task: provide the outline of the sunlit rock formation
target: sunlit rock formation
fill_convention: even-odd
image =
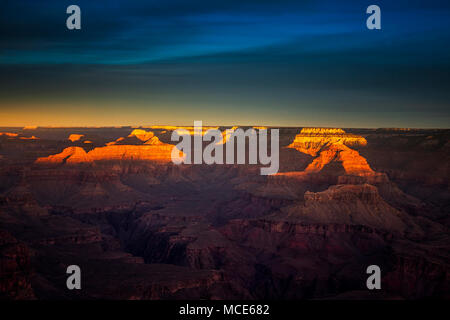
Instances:
[[[0,132],[0,137],[6,137],[10,139],[15,138],[23,140],[35,140],[40,139],[33,135],[31,136],[25,136],[22,134],[16,133],[4,132]]]
[[[135,136],[136,137],[140,140],[144,142],[148,141],[149,140],[154,137],[154,133],[150,131],[146,131],[141,129],[136,129],[131,132],[131,134],[127,137],[131,137]]]
[[[192,136],[201,134],[203,136],[209,130],[216,130],[220,127],[206,126],[202,126],[200,131],[197,127],[197,130],[192,126],[183,127],[179,126],[152,126],[149,128],[160,130],[165,130],[161,133],[166,133],[166,130],[173,131],[178,130],[182,130]],[[232,128],[226,129],[222,131],[222,141],[217,142],[217,144],[225,144],[229,139],[233,133],[238,127],[234,125]],[[140,129],[135,129],[130,136],[134,135],[138,137],[143,137],[149,133],[144,130]],[[256,128],[262,129],[265,127],[257,127]],[[145,144],[150,144],[149,142]]]
[[[182,129],[187,131],[190,135],[195,135],[199,133],[193,128],[195,127],[191,126],[152,126],[150,127],[151,129],[164,130],[173,131],[178,129]],[[210,130],[211,129],[219,129],[219,127],[215,126],[216,127],[208,126],[202,126],[201,135],[204,135],[206,131]]]
[[[65,163],[69,164],[86,163],[97,161],[139,160],[163,162],[172,162],[171,153],[174,146],[170,144],[165,144],[160,142],[156,144],[136,145],[112,145],[96,148],[88,152],[86,152],[82,147],[69,147],[65,149],[60,153],[55,155],[51,155],[47,157],[37,158],[36,163],[43,164],[47,163],[60,164]],[[184,154],[179,152],[179,157],[183,158]]]
[[[320,135],[318,134],[327,135],[331,135],[329,134],[336,135],[342,135],[346,134],[344,130],[339,128],[304,128],[301,130],[301,134],[307,134]]]
[[[71,134],[68,139],[69,140],[72,142],[78,141],[83,137],[85,136],[81,134]]]
[[[144,144],[149,145],[164,145],[155,134],[151,131],[146,131],[142,129],[135,129],[126,137],[121,137],[111,142],[106,143],[106,146],[119,145],[140,145]]]
[[[295,138],[288,148],[293,148],[303,153],[308,154],[316,158],[309,164],[305,170],[306,173],[316,173],[322,170],[329,163],[336,161],[341,163],[346,173],[351,175],[368,176],[376,173],[370,167],[365,158],[361,156],[358,152],[348,146],[366,146],[367,142],[365,138],[357,135],[347,134],[344,130],[340,129],[312,128],[304,128]]]
[[[121,137],[119,138],[114,141],[106,143],[106,146],[114,145],[126,139],[123,137]]]
[[[144,144],[149,145],[161,145],[163,144],[159,139],[158,137],[154,136],[153,137],[147,140]]]
[[[13,137],[18,137],[18,134],[17,133],[1,132],[0,131],[0,136]]]
[[[198,127],[196,131],[193,126],[151,126],[150,129],[160,130],[164,130],[160,133],[165,133],[168,131],[182,130],[186,135],[186,133],[192,136],[196,135],[200,135],[204,136],[208,130],[217,130],[221,127],[215,126],[202,126],[200,131]],[[227,129],[222,129],[222,140],[217,142],[216,144],[225,144],[230,138],[235,130],[239,128],[238,126],[234,126]],[[144,134],[149,134],[145,130],[139,129],[135,129],[131,135],[140,136],[144,136]],[[254,129],[259,130],[268,129],[265,127],[253,127]]]
[[[93,149],[92,151],[88,152],[88,156],[92,161],[111,160],[151,160],[167,162],[171,161],[171,153],[174,146],[170,144],[161,144],[155,145],[144,145],[140,146],[130,145],[116,145],[98,148]]]
[[[297,134],[293,142],[287,147],[293,148],[301,152],[308,154],[312,156],[316,156],[324,146],[335,144],[345,145],[350,147],[355,146],[366,146],[367,142],[365,138],[355,135],[345,133],[345,131],[341,129],[313,128],[303,128],[299,134]]]
[[[357,151],[351,149],[345,145],[336,143],[326,147],[320,153],[313,161],[305,170],[308,173],[313,172],[317,172],[321,171],[324,167],[326,165],[333,161],[341,162],[344,169],[347,174],[354,175],[360,175],[362,176],[371,175],[375,173],[370,167],[367,162],[365,158],[359,155]]]
[[[74,161],[75,159],[80,162],[84,162],[79,160],[83,159],[85,162],[89,161],[87,155],[87,154],[83,148],[79,147],[69,147],[64,149],[61,153],[53,155],[51,155],[47,157],[38,158],[35,163],[61,163],[69,161]]]
[[[166,126],[156,125],[154,126],[153,126],[148,127],[152,129],[163,130],[167,130],[172,131],[177,129],[181,127],[175,126]]]

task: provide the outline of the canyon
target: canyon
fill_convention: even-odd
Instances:
[[[173,125],[136,128],[0,128],[0,178],[0,299],[396,299],[449,298],[450,198],[450,130],[410,129],[280,128],[280,171],[274,175],[260,176],[260,165],[205,165],[173,164],[171,158]],[[382,273],[382,290],[369,291],[366,287],[366,267],[373,264],[380,266]],[[82,290],[67,290],[65,268],[72,264],[79,265],[82,271]],[[213,127],[224,132],[232,127]],[[193,127],[183,127],[194,136]]]

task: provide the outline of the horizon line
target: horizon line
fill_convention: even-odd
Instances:
[[[390,129],[413,130],[450,130],[450,127],[376,127],[364,127],[342,126],[316,126],[300,125],[288,126],[284,125],[280,126],[255,124],[251,125],[245,124],[207,124],[202,127],[235,127],[233,126],[242,127],[266,127],[271,129],[282,128],[310,128],[351,129]],[[180,125],[158,124],[153,124],[151,125],[113,125],[91,126],[76,125],[72,126],[44,125],[26,125],[22,126],[0,125],[0,128],[10,128],[26,130],[35,130],[40,128],[45,129],[58,129],[84,128],[88,129],[103,128],[114,128],[119,129],[123,128],[138,129],[152,129],[151,126],[156,126],[160,127],[164,126],[171,127],[193,127],[193,125]],[[154,128],[154,130],[165,130],[162,128]]]

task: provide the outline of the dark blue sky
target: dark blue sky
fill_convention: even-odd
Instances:
[[[63,1],[46,1],[2,0],[0,17],[0,125],[99,125],[192,124],[192,120],[202,120],[207,124],[240,124],[363,127],[448,127],[450,116],[450,3],[446,1],[210,1]],[[82,30],[70,31],[65,27],[66,9],[69,4],[79,4],[82,15]],[[372,4],[380,5],[382,15],[382,30],[367,30],[365,9]]]

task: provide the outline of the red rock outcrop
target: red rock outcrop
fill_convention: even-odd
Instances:
[[[287,148],[293,148],[301,152],[308,154],[315,157],[321,150],[325,146],[336,144],[342,144],[348,146],[363,146],[367,145],[366,139],[360,136],[345,133],[345,131],[341,129],[327,128],[303,128],[299,134],[297,134],[293,142]]]
[[[151,139],[146,140],[144,144],[149,145],[163,145],[163,144],[159,139],[158,137],[154,136],[150,138]]]
[[[321,171],[325,166],[333,161],[341,162],[344,169],[346,173],[352,175],[365,176],[374,175],[375,173],[370,167],[367,162],[365,158],[361,156],[357,151],[351,149],[345,145],[340,143],[336,143],[327,146],[322,149],[319,154],[313,161],[304,171],[308,173]]]
[[[35,140],[40,139],[33,135],[31,136],[26,136],[22,134],[18,133],[2,132],[0,132],[0,137],[2,136],[7,137],[11,139],[12,138],[17,138],[23,140]]]
[[[146,131],[142,129],[135,129],[126,137],[121,137],[111,142],[106,143],[106,146],[117,145],[139,145],[143,144],[150,145],[164,145],[154,133],[150,131]]]
[[[140,129],[136,129],[131,132],[131,134],[127,137],[131,137],[135,136],[136,137],[143,142],[145,142],[155,137],[153,132]]]
[[[410,234],[422,235],[422,230],[405,214],[389,205],[379,194],[378,189],[374,186],[367,184],[361,184],[359,185],[335,185],[322,192],[311,192],[307,191],[304,195],[305,203],[286,208],[285,211],[289,216],[299,220],[311,223],[335,223],[349,225],[362,225],[381,230],[385,230],[391,232],[404,233],[407,229]]]
[[[72,142],[78,141],[85,136],[81,134],[71,134],[68,139],[69,140]]]
[[[91,163],[95,161],[142,160],[146,161],[167,162],[172,162],[172,152],[174,145],[161,142],[157,136],[155,136],[153,132],[140,129],[134,129],[128,137],[121,137],[112,142],[107,143],[105,147],[99,147],[87,152],[82,147],[68,147],[58,154],[45,157],[38,158],[35,163],[52,163],[57,164],[66,163],[70,164],[85,163]],[[178,152],[178,155],[181,159],[185,156],[182,152]],[[125,144],[132,142],[136,143],[136,139],[141,144]],[[77,135],[71,138],[81,138],[83,135]]]
[[[348,175],[368,176],[376,174],[370,167],[365,158],[361,156],[358,152],[348,146],[366,146],[367,142],[365,138],[355,135],[345,133],[345,131],[341,129],[311,128],[304,128],[295,138],[288,148],[293,148],[303,153],[316,157],[307,167],[304,171],[307,173],[316,173],[321,171],[324,167],[332,162],[340,162]]]
[[[191,135],[197,134],[194,127],[192,126],[151,126],[150,128],[154,129],[163,130],[173,131],[179,129],[181,130],[185,130]],[[206,126],[202,126],[201,134],[203,135],[205,132],[211,129],[219,129],[219,127]]]
[[[106,143],[106,146],[113,145],[114,145],[120,142],[125,140],[125,138],[123,137],[121,137],[117,139],[114,141],[113,141]]]
[[[4,132],[0,132],[0,136],[13,137],[18,137],[19,134],[15,133]]]
[[[58,164],[65,163],[70,164],[87,163],[91,163],[95,161],[142,160],[146,161],[171,162],[172,149],[176,147],[170,144],[156,143],[157,144],[133,145],[112,145],[96,148],[86,153],[84,149],[80,147],[69,147],[65,149],[60,153],[55,155],[51,155],[47,157],[37,158],[36,163],[42,164],[49,163]],[[184,157],[183,153],[179,151],[179,157]]]
[[[87,155],[84,149],[80,147],[69,147],[64,149],[61,153],[53,155],[46,157],[38,158],[35,163],[51,163],[58,164],[66,162],[89,162],[90,160]]]
[[[167,162],[171,162],[171,153],[174,146],[170,144],[162,144],[136,146],[132,145],[115,145],[93,149],[87,154],[89,159],[92,161],[113,160],[149,160]],[[77,162],[75,159],[73,163]]]

